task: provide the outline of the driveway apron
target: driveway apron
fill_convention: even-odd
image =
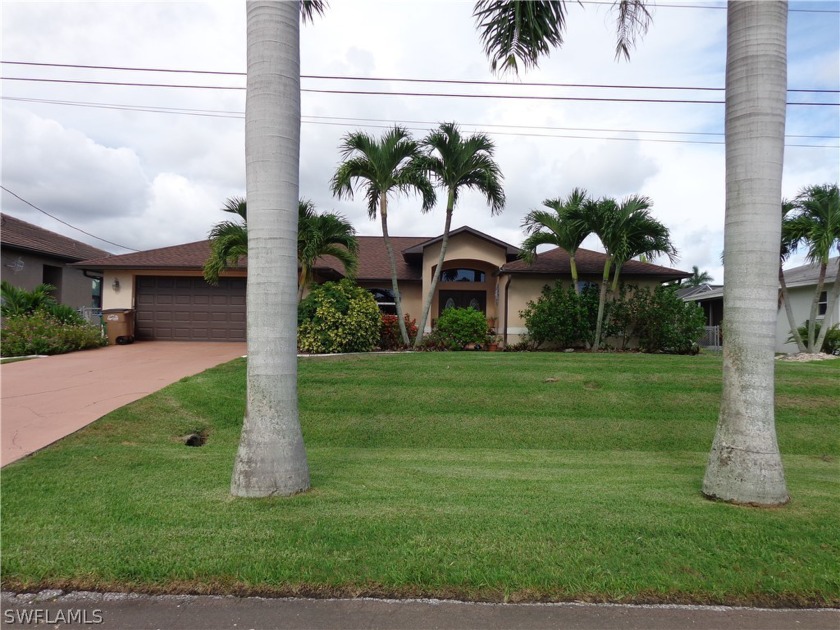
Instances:
[[[179,380],[244,355],[247,344],[232,342],[138,342],[130,345],[115,346],[0,365],[0,465],[4,466],[36,451],[78,430],[111,411],[143,397]]]

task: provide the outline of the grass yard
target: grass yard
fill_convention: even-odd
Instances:
[[[228,486],[244,410],[245,360],[238,360],[183,381],[117,411],[54,446],[2,470],[2,571],[4,588],[31,589],[45,587],[197,593],[420,596],[499,601],[567,600],[830,606],[840,605],[840,465],[840,361],[777,364],[777,426],[792,503],[777,509],[744,508],[705,500],[699,490],[717,419],[721,376],[721,358],[607,354],[479,353],[418,353],[300,360],[300,410],[314,489],[303,495],[282,499],[232,499]],[[181,437],[195,431],[206,431],[209,441],[201,448],[184,447]]]

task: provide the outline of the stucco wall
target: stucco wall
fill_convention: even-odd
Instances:
[[[14,286],[30,291],[40,284],[45,283],[44,266],[56,268],[57,279],[53,279],[50,283],[57,287],[57,297],[58,301],[74,308],[87,307],[92,306],[92,279],[84,276],[83,270],[67,267],[64,261],[49,257],[30,254],[11,249],[3,249],[0,258],[2,262],[0,276]]]
[[[788,293],[797,326],[801,326],[810,316],[810,310],[816,286],[808,286],[789,288]],[[798,351],[795,342],[787,343],[787,339],[791,333],[785,308],[783,305],[778,311],[777,315],[776,338],[776,352],[785,353],[794,353]],[[840,299],[830,320],[830,325],[837,323],[840,319]],[[824,289],[828,294],[829,302],[832,285],[828,283]],[[827,312],[825,317],[818,317],[817,321],[821,323],[829,316]]]

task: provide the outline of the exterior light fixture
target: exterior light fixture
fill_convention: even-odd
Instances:
[[[120,282],[118,278],[115,278],[112,284],[112,287],[115,292],[118,292],[120,289]]]

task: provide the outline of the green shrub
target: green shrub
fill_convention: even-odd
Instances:
[[[298,347],[303,352],[320,354],[325,353],[364,352],[373,350],[380,337],[381,318],[379,308],[372,294],[366,290],[345,279],[337,283],[328,282],[318,286],[302,301],[298,309]]]
[[[630,309],[635,315],[636,319],[633,334],[639,338],[639,348],[645,352],[665,352],[681,354],[697,353],[698,348],[697,343],[705,329],[705,316],[699,304],[681,300],[676,294],[676,286],[665,286],[659,285],[652,291],[646,288],[637,290],[628,298],[632,305]]]
[[[584,345],[594,338],[598,306],[598,289],[593,286],[588,286],[578,295],[572,287],[565,289],[557,283],[554,287],[546,285],[537,301],[529,301],[526,308],[520,312],[528,331],[528,345],[535,349],[543,345],[552,345],[564,348]]]
[[[2,298],[2,304],[0,311],[3,317],[11,317],[23,315],[29,315],[39,310],[54,306],[58,303],[50,293],[56,289],[53,285],[45,284],[40,284],[30,291],[11,285],[8,281],[4,280],[0,284],[0,294]]]
[[[441,349],[460,350],[469,344],[485,344],[489,333],[489,328],[485,314],[471,307],[467,308],[451,308],[445,309],[438,319],[436,327],[432,334],[427,345],[431,349]]]
[[[4,357],[35,355],[50,355],[59,354],[103,346],[106,342],[102,335],[100,327],[82,323],[65,323],[55,318],[43,309],[29,315],[17,315],[6,318],[0,334],[0,350]]]
[[[394,350],[404,348],[403,344],[397,316],[390,314],[383,314],[381,320],[379,348],[383,350]],[[416,320],[410,318],[409,314],[404,314],[404,320],[409,338],[412,344],[415,340],[418,330]]]

